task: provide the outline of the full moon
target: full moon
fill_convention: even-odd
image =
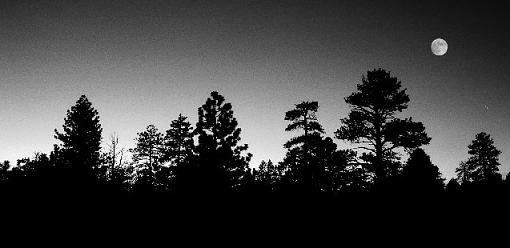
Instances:
[[[447,43],[444,39],[438,38],[431,43],[431,49],[432,53],[438,56],[442,56],[442,55],[446,54],[446,53],[448,49],[448,45]]]

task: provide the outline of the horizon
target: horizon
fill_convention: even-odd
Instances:
[[[477,133],[484,131],[491,135],[500,151],[500,173],[504,176],[510,171],[510,133],[503,124],[510,121],[509,101],[510,87],[505,71],[510,71],[510,36],[503,32],[510,22],[498,4],[491,2],[482,7],[466,3],[456,4],[450,2],[437,7],[431,3],[392,1],[388,4],[363,2],[305,1],[220,1],[212,3],[205,1],[134,1],[127,3],[115,1],[89,1],[78,3],[42,1],[1,2],[0,39],[0,117],[0,161],[30,157],[36,152],[50,152],[57,140],[53,138],[54,129],[61,130],[66,112],[82,94],[87,96],[99,113],[103,130],[103,143],[115,132],[120,136],[120,145],[128,149],[134,147],[134,137],[152,123],[163,133],[180,113],[185,114],[194,127],[197,120],[197,108],[204,104],[211,91],[218,91],[231,105],[241,130],[241,144],[247,143],[253,156],[250,167],[255,168],[264,160],[281,161],[285,153],[283,144],[296,133],[285,131],[285,113],[299,103],[306,100],[319,102],[318,118],[327,133],[342,148],[351,147],[334,138],[333,132],[340,127],[340,118],[346,117],[349,109],[343,98],[354,92],[365,72],[377,68],[386,69],[401,81],[410,97],[409,108],[398,115],[423,123],[432,141],[423,147],[446,180],[455,177],[454,169],[468,157],[467,148]],[[448,52],[442,56],[435,56],[430,49],[430,44],[436,37],[448,41]]]

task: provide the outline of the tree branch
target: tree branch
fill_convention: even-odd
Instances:
[[[375,152],[375,149],[370,148],[362,146],[358,147],[353,148],[353,150],[358,149],[363,149],[373,152]]]

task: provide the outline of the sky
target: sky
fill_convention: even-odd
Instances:
[[[57,141],[53,137],[55,128],[61,130],[66,112],[84,93],[99,111],[105,143],[113,132],[119,134],[121,146],[133,148],[135,135],[151,123],[164,132],[179,113],[185,114],[194,125],[197,120],[197,109],[204,103],[211,91],[219,91],[233,106],[234,114],[242,129],[241,142],[249,144],[249,152],[253,153],[251,166],[255,167],[263,160],[281,161],[285,153],[283,143],[298,133],[285,132],[284,113],[303,101],[318,101],[320,107],[317,115],[328,136],[332,136],[350,109],[343,99],[352,93],[368,70],[383,68],[399,79],[410,96],[409,108],[398,115],[423,122],[432,141],[424,148],[446,179],[452,178],[460,161],[467,159],[467,147],[477,132],[486,131],[494,139],[496,147],[502,151],[500,171],[505,175],[510,169],[510,111],[507,107],[510,103],[510,45],[510,21],[505,6],[497,2],[451,1],[276,1],[148,1],[62,1],[1,0],[0,5],[0,160],[12,160],[32,155],[36,152],[49,152]],[[436,37],[448,41],[448,51],[443,57],[432,54],[430,44]],[[341,148],[351,147],[346,143],[336,140]]]

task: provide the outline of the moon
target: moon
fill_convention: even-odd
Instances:
[[[448,49],[448,45],[446,41],[445,40],[441,38],[436,38],[431,44],[431,50],[434,55],[438,56],[442,56],[446,53]]]

